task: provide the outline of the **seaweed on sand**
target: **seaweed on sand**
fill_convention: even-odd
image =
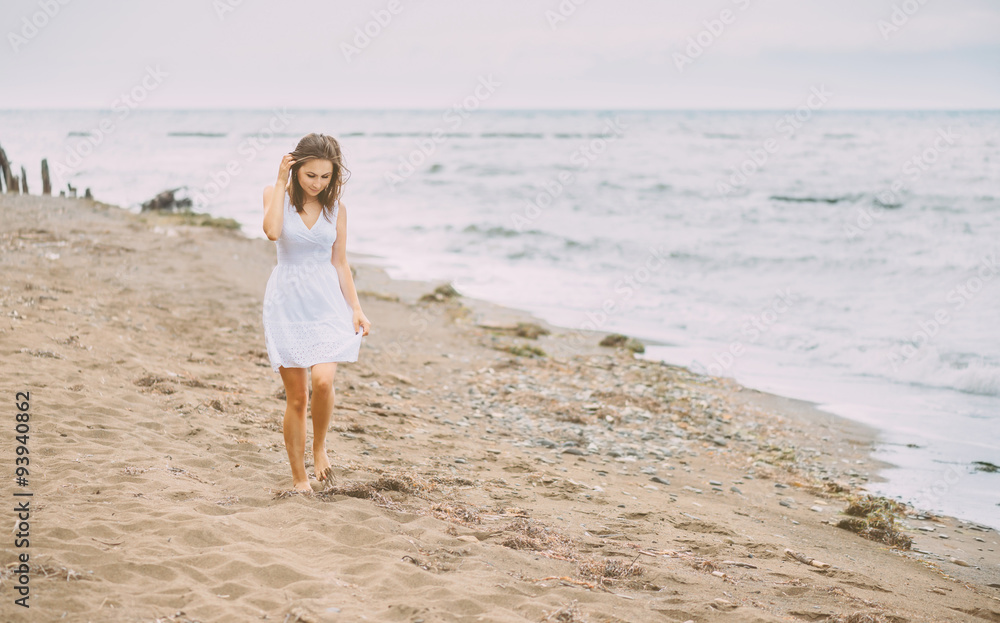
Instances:
[[[578,572],[580,576],[589,579],[596,580],[601,584],[610,583],[633,576],[642,575],[643,571],[641,567],[635,565],[633,560],[631,564],[627,561],[609,558],[604,560],[586,560],[580,563]]]
[[[905,514],[905,506],[895,501],[882,497],[867,495],[863,497],[850,498],[848,507],[844,511],[849,517],[839,520],[837,527],[854,532],[865,538],[908,550],[912,545],[912,539],[898,530],[895,524],[896,517]]]

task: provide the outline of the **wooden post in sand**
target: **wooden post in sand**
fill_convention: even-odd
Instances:
[[[26,171],[22,165],[21,170],[21,189],[23,194],[29,194],[28,187]]]
[[[48,166],[47,159],[42,159],[41,164],[41,172],[43,188],[42,189],[42,194],[47,196],[51,196],[51,186]]]
[[[10,169],[10,164],[2,147],[0,147],[0,174],[2,174],[6,187],[6,192],[13,192],[13,184],[12,182],[13,176]]]

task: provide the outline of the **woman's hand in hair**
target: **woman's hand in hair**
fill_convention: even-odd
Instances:
[[[289,153],[284,155],[279,167],[278,179],[282,184],[282,186],[287,185],[289,178],[289,172],[295,161],[291,153]]]

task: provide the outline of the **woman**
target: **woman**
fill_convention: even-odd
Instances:
[[[312,492],[304,461],[306,439],[307,369],[311,370],[312,383],[313,457],[316,480],[329,482],[332,471],[326,452],[325,440],[334,405],[333,383],[338,361],[357,362],[362,338],[368,335],[371,324],[362,310],[346,255],[347,209],[338,200],[345,180],[342,152],[334,137],[313,133],[302,138],[294,151],[282,157],[276,184],[265,188],[263,194],[264,213],[263,228],[268,239],[276,241],[278,262],[268,280],[264,297],[263,322],[267,351],[273,371],[280,373],[285,389],[287,403],[283,423],[284,440],[291,466],[294,491]]]

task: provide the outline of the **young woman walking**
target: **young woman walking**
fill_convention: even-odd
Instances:
[[[339,144],[333,137],[312,133],[301,139],[295,150],[281,158],[276,185],[265,187],[263,194],[263,229],[268,238],[276,242],[278,262],[268,280],[263,301],[263,323],[266,346],[272,369],[281,374],[287,401],[283,424],[284,439],[291,467],[294,491],[312,491],[305,466],[306,426],[306,408],[309,400],[307,370],[311,370],[314,473],[317,481],[328,482],[332,471],[326,452],[326,437],[333,411],[335,394],[333,384],[338,362],[357,362],[362,337],[369,335],[371,324],[362,310],[346,255],[347,209],[339,200],[346,170]]]

